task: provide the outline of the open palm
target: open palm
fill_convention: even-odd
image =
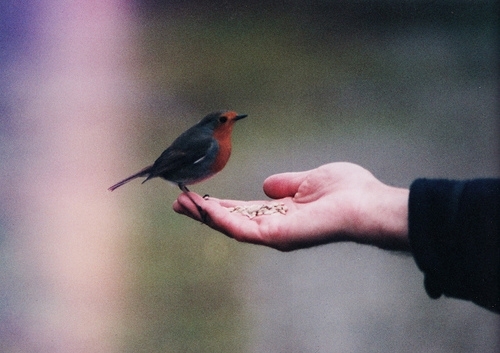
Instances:
[[[380,182],[366,169],[351,163],[331,163],[309,171],[277,174],[266,179],[264,183],[264,193],[274,200],[249,201],[227,200],[212,198],[205,199],[194,193],[190,193],[191,198],[207,213],[206,223],[211,227],[239,241],[269,246],[282,251],[286,251],[339,241],[353,241],[373,244],[381,247],[407,249],[407,210],[408,190],[388,186]],[[231,207],[259,204],[268,204],[278,202],[285,204],[288,210],[286,214],[277,213],[250,218],[240,213],[230,211]],[[173,205],[175,211],[200,221],[199,211],[187,195],[181,194]],[[394,203],[395,197],[399,202]]]

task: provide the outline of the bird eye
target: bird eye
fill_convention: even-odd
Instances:
[[[225,116],[221,116],[219,117],[219,121],[220,123],[224,123],[229,119]]]

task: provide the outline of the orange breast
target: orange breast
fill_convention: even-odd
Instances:
[[[211,168],[213,173],[217,173],[223,169],[227,163],[230,157],[231,153],[231,149],[232,147],[231,142],[232,124],[215,131],[213,137],[218,141],[219,145],[219,149],[218,154]]]

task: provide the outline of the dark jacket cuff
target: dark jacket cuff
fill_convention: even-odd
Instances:
[[[411,248],[417,265],[424,273],[424,283],[426,291],[431,298],[437,298],[444,295],[473,301],[491,310],[500,312],[499,301],[499,233],[498,226],[500,214],[500,185],[498,180],[487,180],[461,181],[418,179],[410,186],[409,211],[409,235]]]

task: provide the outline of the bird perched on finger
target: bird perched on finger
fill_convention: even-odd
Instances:
[[[146,177],[143,183],[153,178],[158,177],[177,184],[180,189],[189,196],[187,185],[198,183],[213,176],[224,168],[229,159],[232,147],[231,138],[233,127],[235,122],[248,116],[240,115],[233,111],[217,111],[209,114],[196,124],[180,135],[160,156],[154,163],[108,188],[108,190],[112,191],[134,179],[141,177]],[[196,206],[203,220],[206,216],[200,206],[190,198]]]

